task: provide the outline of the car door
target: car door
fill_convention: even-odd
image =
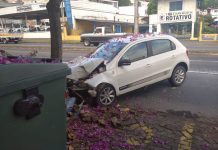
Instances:
[[[148,42],[149,44],[149,48],[150,48],[152,52],[152,56],[150,57],[150,61],[149,61],[151,66],[150,68],[151,74],[150,78],[152,78],[153,82],[151,83],[157,82],[164,79],[168,78],[172,75],[170,74],[176,61],[176,47],[174,43],[168,39],[155,39],[157,40],[152,40]]]
[[[122,94],[133,90],[144,86],[145,82],[144,80],[150,73],[150,67],[149,63],[147,59],[149,56],[149,52],[147,46],[147,42],[141,42],[132,46],[122,55],[120,59],[117,59],[120,61],[124,59],[128,59],[132,62],[131,63],[130,65],[118,66],[116,70],[116,78],[119,89],[120,94]]]

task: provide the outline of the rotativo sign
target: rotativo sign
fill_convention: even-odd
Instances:
[[[173,22],[183,22],[192,21],[193,17],[193,16],[192,12],[171,12],[173,13],[168,13],[160,14],[159,18],[161,23],[166,22],[170,22],[168,23]]]

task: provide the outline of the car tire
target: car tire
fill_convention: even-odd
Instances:
[[[186,74],[187,70],[186,71],[185,67],[181,66],[179,66],[175,67],[175,68],[170,79],[169,78],[169,82],[170,82],[172,86],[176,86],[177,87],[182,85],[186,78]]]
[[[91,44],[89,39],[85,39],[84,42],[84,46],[90,46],[90,44]]]
[[[116,100],[116,92],[114,88],[114,87],[109,84],[102,84],[98,86],[97,91],[97,95],[96,99],[97,101],[97,105],[104,106],[108,106],[114,104]]]
[[[3,44],[7,44],[8,43],[7,39],[3,39]]]

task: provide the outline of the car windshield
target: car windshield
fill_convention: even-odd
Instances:
[[[103,58],[103,59],[108,61],[109,62],[124,48],[127,44],[127,43],[120,41],[116,41],[118,42],[107,42],[103,44],[99,47],[97,49],[90,57],[93,58]]]

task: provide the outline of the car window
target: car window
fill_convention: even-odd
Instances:
[[[130,59],[131,62],[133,62],[143,59],[147,58],[147,53],[148,55],[147,48],[147,42],[141,42],[143,43],[139,43],[133,46],[128,50],[127,51],[123,56],[121,59]]]
[[[175,42],[174,44],[171,40],[171,48],[172,50],[176,50],[176,47]]]
[[[163,53],[176,49],[176,48],[175,44],[170,41],[170,40],[165,39],[162,39],[158,40],[152,40],[151,42],[151,46],[153,54],[153,55],[157,55]]]
[[[108,61],[109,63],[124,47],[128,44],[124,42],[114,41],[112,42],[107,42],[99,46],[95,52],[89,57],[94,58],[102,58]]]

